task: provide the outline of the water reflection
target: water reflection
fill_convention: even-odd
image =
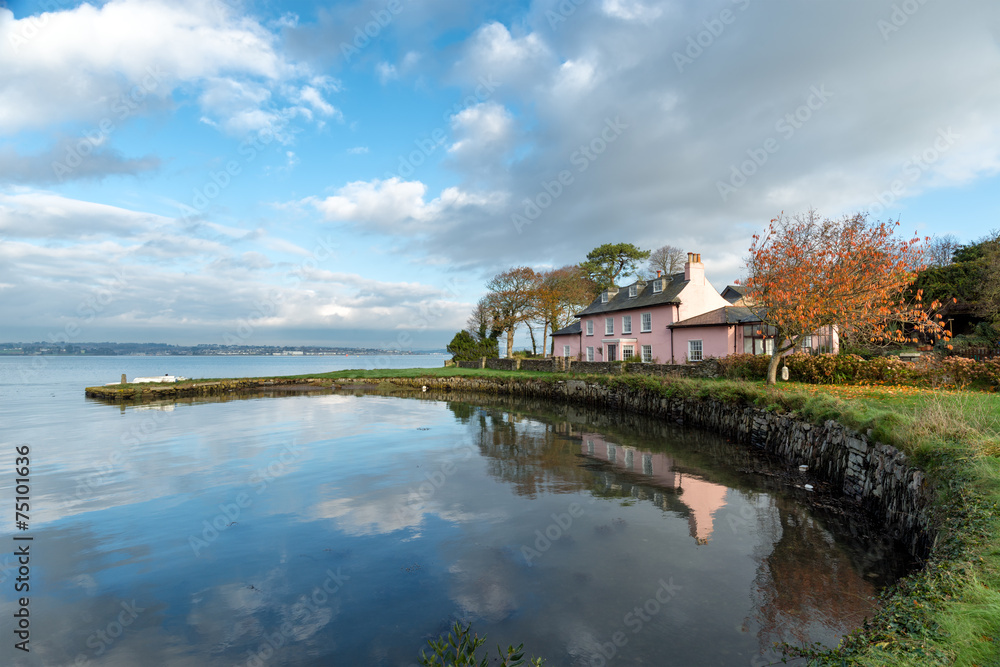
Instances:
[[[467,620],[494,643],[521,643],[553,665],[603,665],[610,641],[618,664],[747,664],[775,641],[834,641],[869,613],[877,586],[893,576],[875,549],[853,538],[835,516],[818,513],[784,494],[779,479],[765,475],[771,462],[713,435],[610,412],[503,398],[485,405],[482,398],[427,393],[411,399],[345,394],[244,401],[178,403],[146,409],[108,407],[95,415],[94,431],[117,441],[148,423],[151,428],[106,479],[52,512],[40,530],[37,567],[48,574],[37,593],[39,604],[61,613],[39,615],[38,635],[46,637],[44,664],[69,664],[81,653],[93,665],[159,664],[208,665],[412,664],[427,637],[437,636],[456,618]],[[75,488],[89,474],[93,454],[40,473],[40,489]],[[133,601],[144,611],[98,654],[87,640]],[[226,514],[242,493],[249,501],[234,518]],[[0,613],[10,613],[11,599],[0,599]],[[618,647],[611,639],[621,632],[628,642]],[[658,598],[664,583],[677,588]],[[100,439],[84,444],[99,452]],[[193,549],[192,535],[206,543]]]

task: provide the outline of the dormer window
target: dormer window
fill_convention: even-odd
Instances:
[[[663,279],[658,279],[653,282],[653,293],[658,293],[662,292],[663,284]]]
[[[605,291],[601,293],[601,302],[603,303],[607,303],[609,299],[608,293],[609,292]]]
[[[629,288],[629,298],[633,298],[637,297],[638,291],[638,286],[636,285],[631,285]]]

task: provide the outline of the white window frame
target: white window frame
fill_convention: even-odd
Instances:
[[[635,357],[635,346],[631,344],[622,345],[622,361],[632,361]]]
[[[569,345],[563,345],[563,356],[568,358],[569,356],[570,358],[570,352],[571,346]]]
[[[643,363],[652,363],[652,345],[641,345],[641,358]]]
[[[629,298],[636,298],[638,294],[638,289],[637,285],[631,285],[629,288]]]
[[[593,320],[586,320],[586,335],[590,336],[594,336],[594,324]]]
[[[703,339],[688,340],[688,360],[691,362],[699,362],[704,360],[703,351]]]
[[[648,333],[652,331],[652,318],[651,313],[642,313],[641,318],[640,333]]]
[[[609,299],[609,296],[607,291],[603,291],[601,295],[601,302],[603,303],[607,303]]]
[[[812,349],[812,335],[803,335],[800,342],[800,347],[803,349]]]
[[[632,333],[632,327],[631,323],[632,317],[631,315],[622,315],[622,334],[624,335]]]
[[[662,292],[663,283],[662,279],[658,279],[653,282],[653,292],[654,294]]]
[[[588,346],[586,349],[586,361],[591,362],[595,361],[595,356],[594,347]]]
[[[614,317],[605,317],[605,335],[614,335]]]

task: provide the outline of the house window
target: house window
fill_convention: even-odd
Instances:
[[[642,466],[643,474],[652,476],[653,473],[652,454],[643,454],[642,461]]]
[[[641,313],[641,332],[651,332],[652,328],[651,319],[651,313]]]
[[[610,463],[616,463],[617,455],[617,449],[616,445],[608,443],[607,447],[608,459]]]
[[[813,347],[812,342],[812,335],[807,335],[802,337],[800,343],[800,347],[804,350],[810,349]]]
[[[589,439],[588,438],[587,444],[588,450],[588,454],[592,456],[594,456],[595,452],[595,445],[593,440]]]
[[[570,355],[570,346],[568,345],[564,345],[563,348],[563,356],[568,358]]]
[[[623,345],[622,352],[624,362],[631,360],[634,356],[634,345]]]
[[[703,360],[703,347],[702,340],[690,340],[688,343],[688,360],[692,362],[698,362]]]
[[[586,335],[590,336],[594,336],[594,324],[592,320],[586,320]]]
[[[629,288],[629,298],[634,298],[637,296],[638,290],[637,285],[631,285]]]
[[[613,335],[614,331],[614,317],[606,317],[606,335]]]
[[[653,282],[653,294],[662,292],[663,281],[660,279],[658,279]]]
[[[587,347],[586,350],[586,361],[591,362],[595,361],[594,360],[594,347]]]
[[[645,363],[650,363],[652,360],[652,350],[651,345],[643,345],[641,347],[642,361]]]
[[[631,334],[632,332],[631,315],[622,316],[622,334]]]
[[[601,302],[603,303],[607,303],[608,301],[608,293],[609,292],[605,291],[601,293]]]
[[[774,338],[777,334],[776,328],[771,326],[765,326],[762,324],[743,325],[744,353],[758,355],[773,353]]]

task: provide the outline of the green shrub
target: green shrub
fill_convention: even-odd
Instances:
[[[486,667],[491,663],[487,654],[479,658],[476,654],[478,649],[485,644],[485,639],[471,633],[471,625],[464,627],[456,621],[450,633],[435,640],[428,640],[428,644],[432,651],[430,657],[422,651],[420,664],[424,667]],[[499,667],[518,667],[524,665],[535,667],[543,667],[544,661],[538,658],[526,663],[523,657],[523,644],[515,648],[509,645],[505,653],[498,645]]]

